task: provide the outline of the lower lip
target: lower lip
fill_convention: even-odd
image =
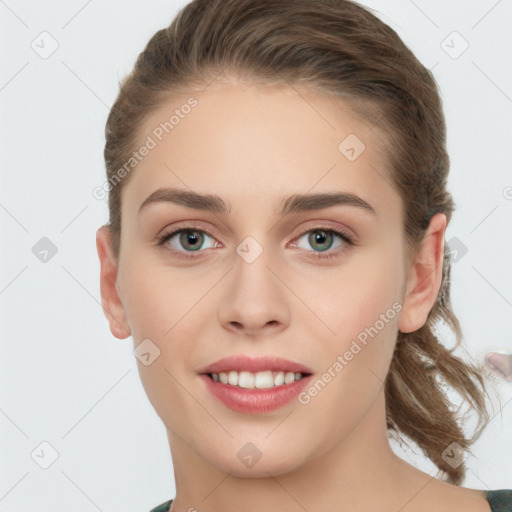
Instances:
[[[308,383],[311,379],[312,375],[305,376],[301,379],[291,383],[267,389],[248,389],[230,385],[215,381],[207,375],[199,375],[204,381],[209,391],[226,406],[235,411],[245,413],[263,413],[272,411],[281,407],[293,400]]]

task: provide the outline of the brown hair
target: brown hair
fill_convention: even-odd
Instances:
[[[431,218],[437,212],[444,212],[449,223],[454,207],[452,197],[446,189],[449,161],[445,145],[445,121],[437,85],[430,71],[421,64],[392,28],[381,21],[367,8],[348,0],[194,0],[179,11],[169,27],[156,32],[138,58],[133,70],[124,80],[106,123],[106,141],[104,153],[108,180],[114,185],[108,195],[113,254],[119,258],[121,223],[121,191],[129,176],[117,185],[113,180],[134,149],[140,127],[148,115],[174,94],[201,88],[218,76],[234,77],[254,83],[291,85],[343,96],[352,108],[384,134],[393,185],[401,196],[404,208],[404,229],[410,256],[419,248]],[[465,476],[465,466],[448,463],[443,453],[454,441],[466,452],[490,420],[484,399],[485,383],[478,368],[451,354],[461,343],[462,333],[450,301],[450,253],[445,245],[441,290],[424,326],[412,333],[399,333],[385,385],[387,428],[410,437],[439,469],[442,477],[451,483],[460,484]],[[478,414],[480,427],[470,439],[465,437],[462,420],[457,417],[442,388],[445,382]],[[456,344],[450,351],[442,345],[434,329],[443,322],[455,333]]]

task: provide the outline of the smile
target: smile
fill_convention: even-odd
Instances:
[[[247,414],[258,414],[271,412],[291,402],[310,382],[313,377],[313,370],[304,364],[272,355],[258,356],[239,354],[222,358],[200,369],[198,373],[204,385],[207,394],[221,403],[226,407],[234,411]]]

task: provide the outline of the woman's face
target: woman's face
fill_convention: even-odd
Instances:
[[[396,339],[407,280],[402,204],[391,182],[385,158],[386,145],[377,127],[362,121],[348,111],[339,99],[300,92],[291,88],[264,88],[215,84],[200,93],[171,102],[148,117],[139,135],[139,161],[123,190],[121,247],[116,286],[123,309],[117,318],[132,332],[141,380],[148,397],[167,429],[172,446],[188,446],[190,456],[237,476],[263,476],[290,471],[339,446],[381,396]],[[242,387],[222,383],[205,374],[209,366],[231,355],[241,359],[216,366],[215,371],[253,370],[241,378]],[[301,371],[310,375],[284,385],[280,372]],[[260,366],[250,366],[246,359],[283,358],[289,362],[264,361]],[[213,210],[209,200],[192,199],[194,193],[217,198]],[[252,390],[253,380],[260,386],[280,385],[267,390]],[[321,194],[348,194],[332,201]],[[191,194],[180,198],[169,190]],[[172,230],[186,230],[165,238]]]

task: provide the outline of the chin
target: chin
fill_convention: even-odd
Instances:
[[[241,478],[266,478],[286,474],[300,468],[303,463],[303,454],[294,456],[288,452],[267,448],[268,453],[266,455],[265,450],[259,451],[248,443],[240,450],[236,451],[234,457],[226,457],[225,453],[219,455],[218,459],[210,459],[211,463],[224,473],[229,473],[231,476]]]

